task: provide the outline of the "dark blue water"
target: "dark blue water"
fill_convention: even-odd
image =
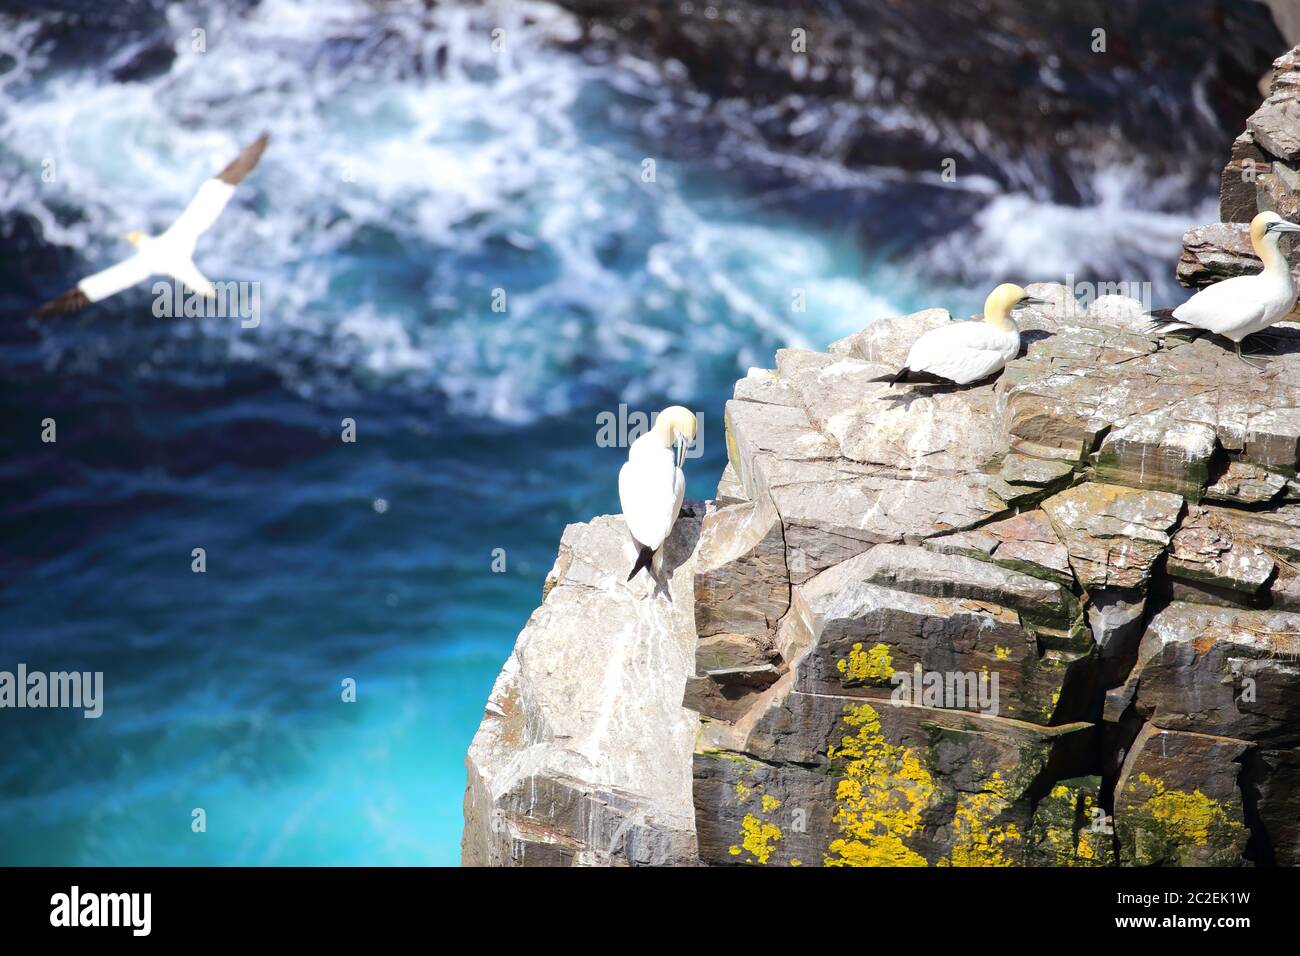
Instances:
[[[572,30],[558,12],[510,25],[508,52],[491,51],[481,14],[455,8],[377,11],[357,0],[312,4],[270,0],[253,8],[210,6],[197,21],[178,10],[138,41],[176,52],[159,66],[116,75],[103,58],[43,48],[17,19],[0,33],[0,423],[0,669],[103,671],[104,715],[95,721],[69,711],[0,711],[0,863],[89,864],[422,864],[457,860],[466,749],[495,675],[535,604],[564,524],[617,510],[616,475],[625,451],[597,445],[597,414],[683,403],[704,414],[703,456],[687,464],[690,497],[710,497],[725,459],[721,409],[735,379],[785,344],[821,346],[884,315],[938,303],[968,313],[996,280],[1062,277],[1071,250],[1142,225],[1153,264],[1187,219],[1131,208],[1131,173],[1099,173],[1098,196],[1112,217],[1017,196],[982,196],[957,246],[919,224],[961,197],[922,184],[857,182],[820,188],[745,156],[710,157],[708,129],[683,140],[672,100],[644,65],[591,67],[545,43]],[[195,256],[210,277],[259,283],[262,323],[247,330],[232,318],[154,318],[147,286],[60,322],[29,319],[39,301],[126,254],[125,231],[162,229],[200,183],[264,128],[274,137],[262,163]],[[57,443],[41,442],[42,420],[56,421]],[[206,550],[207,572],[191,571],[192,549]],[[206,52],[192,51],[192,28],[206,29]],[[193,809],[206,811],[207,832],[191,832]],[[341,441],[343,418],[356,421],[356,442]],[[340,699],[346,678],[356,680],[356,702]]]

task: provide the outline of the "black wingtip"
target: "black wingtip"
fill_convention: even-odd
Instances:
[[[215,178],[231,186],[236,186],[256,167],[269,141],[269,133],[264,131],[255,141],[243,149],[239,155],[226,167]]]
[[[43,319],[68,314],[82,310],[91,304],[89,297],[78,287],[74,287],[56,298],[43,304],[33,314],[36,319]]]
[[[640,550],[636,561],[631,571],[628,576],[627,581],[630,582],[640,570],[649,568],[653,560],[654,550],[644,545],[640,545]]]

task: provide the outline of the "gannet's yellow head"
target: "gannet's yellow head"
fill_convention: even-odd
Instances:
[[[125,235],[126,240],[132,245],[138,248],[147,237],[146,233],[139,231],[132,231]]]
[[[1300,232],[1300,225],[1287,221],[1275,212],[1267,211],[1258,214],[1251,220],[1250,231],[1252,245],[1257,253],[1262,255],[1261,250],[1262,245],[1267,242],[1275,246],[1281,235],[1290,232]]]
[[[687,442],[693,441],[697,432],[697,424],[695,416],[689,409],[681,406],[669,406],[660,412],[656,420],[655,426],[671,443],[683,438]]]
[[[1012,318],[1012,310],[1023,305],[1038,305],[1047,304],[1042,300],[1031,296],[1021,287],[1013,283],[1003,283],[996,287],[986,298],[983,315],[984,321],[998,327],[1005,327],[1014,325]]]
[[[687,408],[680,406],[670,406],[661,411],[656,420],[654,428],[664,442],[665,447],[677,446],[677,463],[679,468],[684,459],[686,449],[695,439],[697,432],[696,416]]]

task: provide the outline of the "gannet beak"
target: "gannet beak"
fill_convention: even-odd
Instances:
[[[1272,224],[1272,228],[1276,231],[1289,233],[1300,232],[1300,225],[1284,220]]]
[[[1032,296],[1024,296],[1017,305],[1024,306],[1044,306],[1050,303],[1046,300]]]
[[[680,469],[684,462],[687,445],[685,438],[679,434],[675,440],[676,450],[676,467]]]

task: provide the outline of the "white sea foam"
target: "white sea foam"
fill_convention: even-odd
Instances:
[[[1087,198],[1081,206],[1066,205],[1020,191],[996,196],[976,214],[969,229],[956,231],[926,253],[931,263],[967,263],[966,274],[989,273],[1022,282],[1064,281],[1067,276],[1088,274],[1106,277],[1110,281],[1151,282],[1161,300],[1178,294],[1173,271],[1183,234],[1192,222],[1211,221],[1218,217],[1212,199],[1191,214],[1162,212],[1167,195],[1185,190],[1188,184],[1176,179],[1154,180],[1133,166],[1101,166],[1086,185]]]
[[[636,124],[618,118],[613,102],[632,93],[644,103],[665,95],[647,63],[597,69],[547,43],[575,35],[572,18],[549,4],[377,9],[359,0],[267,0],[248,15],[197,22],[178,7],[168,8],[178,56],[167,72],[146,81],[116,84],[94,71],[17,76],[23,95],[3,102],[0,156],[18,175],[0,194],[0,211],[31,214],[50,243],[78,250],[92,269],[108,265],[126,250],[117,237],[134,228],[162,229],[202,181],[263,127],[274,137],[261,166],[199,248],[197,260],[212,277],[261,281],[265,318],[256,334],[214,322],[202,326],[205,337],[225,337],[232,357],[269,365],[296,389],[317,394],[328,381],[363,374],[442,392],[456,411],[519,422],[563,411],[592,394],[687,394],[699,385],[699,362],[756,363],[776,345],[820,343],[896,309],[854,282],[848,248],[787,223],[755,218],[736,197],[743,224],[727,221],[727,191],[712,189],[708,200],[686,199],[680,185],[698,186],[701,172],[661,159],[655,183],[642,183]],[[205,28],[207,53],[191,52],[191,30]],[[492,51],[491,29],[505,27],[505,52]],[[795,288],[807,289],[807,312],[790,307]],[[491,311],[493,289],[507,294],[508,312]],[[41,183],[41,162],[56,163],[56,182]]]
[[[655,113],[672,107],[655,67],[637,60],[596,67],[552,44],[577,35],[570,15],[546,3],[475,6],[372,5],[361,0],[267,0],[249,11],[207,13],[201,22],[179,4],[167,9],[177,57],[166,71],[142,81],[115,83],[99,68],[56,71],[28,49],[32,32],[0,31],[13,65],[0,79],[0,214],[28,214],[49,242],[79,252],[87,268],[103,268],[127,251],[119,237],[131,229],[163,229],[201,182],[263,128],[274,137],[262,163],[200,245],[196,261],[214,279],[261,282],[264,319],[256,330],[201,319],[201,335],[238,361],[260,363],[306,395],[376,380],[444,396],[454,412],[517,423],[564,412],[583,402],[659,395],[682,399],[770,360],[778,345],[820,346],[883,316],[928,303],[960,308],[989,276],[1043,278],[1131,263],[1135,270],[1172,257],[1186,220],[1133,207],[1142,179],[1100,179],[1098,205],[1078,210],[997,191],[988,180],[967,178],[961,188],[990,199],[970,229],[893,266],[867,266],[858,236],[783,219],[719,171],[659,156],[654,182],[642,182],[642,162],[654,141]],[[769,157],[795,180],[876,192],[905,175],[890,170],[848,170],[829,158],[796,161]],[[952,260],[971,263],[970,290],[926,289],[925,269],[952,276]],[[46,325],[46,353],[57,363],[65,346],[59,327]],[[128,320],[135,314],[120,300],[96,307]],[[207,52],[192,52],[191,30],[206,29]],[[193,321],[178,319],[170,334],[193,337]],[[493,52],[491,30],[505,28],[505,51]],[[492,310],[496,289],[506,292],[507,312]],[[55,162],[56,181],[42,182],[44,161]],[[77,361],[94,361],[83,340]]]

